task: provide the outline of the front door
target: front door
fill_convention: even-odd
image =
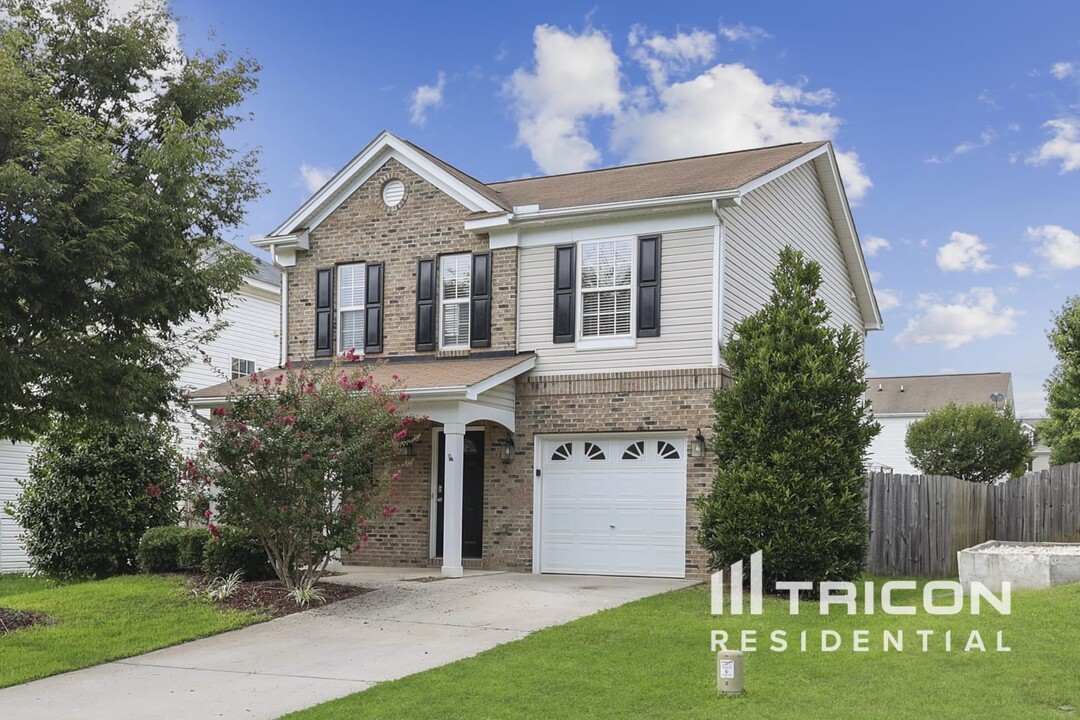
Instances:
[[[484,430],[466,431],[464,439],[462,535],[462,557],[477,559],[482,558],[483,515]],[[436,501],[437,509],[436,536],[436,557],[443,557],[444,521],[445,449],[445,434],[440,432],[438,436],[438,464]]]

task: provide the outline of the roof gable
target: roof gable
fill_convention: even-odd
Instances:
[[[507,207],[499,203],[497,194],[475,179],[408,142],[384,130],[366,147],[286,220],[267,236],[268,240],[276,236],[286,236],[302,231],[312,231],[392,157],[437,188],[473,212],[486,213],[505,211]]]

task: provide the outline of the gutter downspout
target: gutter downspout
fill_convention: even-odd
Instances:
[[[714,284],[714,292],[715,296],[712,311],[713,332],[712,355],[712,363],[714,367],[719,367],[722,363],[721,350],[724,317],[724,285],[723,278],[725,266],[726,228],[721,204],[718,199],[713,199],[711,203],[712,211],[718,220],[714,230],[713,264]]]

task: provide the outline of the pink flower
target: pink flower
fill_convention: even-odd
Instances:
[[[158,485],[154,484],[147,485],[146,494],[150,497],[155,497],[153,498],[161,497],[162,493],[161,489]]]
[[[296,424],[296,418],[292,416],[285,416],[282,421],[284,425],[291,426]]]
[[[364,389],[368,381],[364,378],[360,378],[355,381],[354,386],[355,390],[359,391]]]
[[[401,378],[396,374],[392,374],[391,377],[392,380],[396,382],[397,381]]]
[[[220,533],[216,527],[212,522],[207,525],[208,532],[209,531],[213,538],[217,539],[220,538]]]
[[[363,531],[361,537],[361,541],[363,542],[367,542],[369,538],[367,531]],[[359,549],[359,545],[358,544],[357,549]]]
[[[205,449],[206,445],[205,442],[201,441],[198,444],[198,449],[201,449],[199,450]]]
[[[275,377],[274,382],[279,385],[284,381],[284,376],[283,374],[279,374]]]
[[[405,402],[409,400],[410,396],[410,395],[404,392],[402,392],[398,394],[398,398],[400,402]]]
[[[391,403],[387,403],[384,408],[387,412],[392,414],[396,412],[398,408]]]
[[[259,439],[253,439],[250,444],[251,451],[257,451],[261,447],[262,443]]]
[[[304,452],[301,456],[303,460],[307,461],[312,459],[314,457],[309,453]]]
[[[408,430],[404,429],[394,433],[393,438],[395,441],[400,441],[404,439],[408,436]]]
[[[389,517],[397,512],[397,505],[390,505],[383,508],[382,513],[383,517]]]
[[[408,427],[414,422],[412,417],[406,417],[401,420],[402,427]]]
[[[396,481],[400,480],[401,475],[401,471],[399,470],[400,471],[395,471],[391,476],[391,481]]]
[[[203,514],[205,518],[209,519],[212,515],[213,514],[211,509],[206,509]]]
[[[219,417],[224,417],[227,412],[226,408],[222,406],[223,407],[216,407],[212,409],[212,416]]]

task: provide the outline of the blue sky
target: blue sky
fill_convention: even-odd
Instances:
[[[837,146],[887,328],[870,336],[867,357],[873,374],[1012,371],[1019,413],[1030,414],[1043,409],[1042,384],[1054,364],[1044,336],[1053,312],[1080,289],[1080,5],[1072,2],[1004,3],[557,3],[315,3],[173,0],[185,49],[217,47],[248,52],[262,64],[260,89],[246,107],[254,115],[235,140],[261,149],[266,196],[251,206],[247,224],[233,238],[239,244],[271,229],[383,128],[406,137],[484,181],[825,137]]]

